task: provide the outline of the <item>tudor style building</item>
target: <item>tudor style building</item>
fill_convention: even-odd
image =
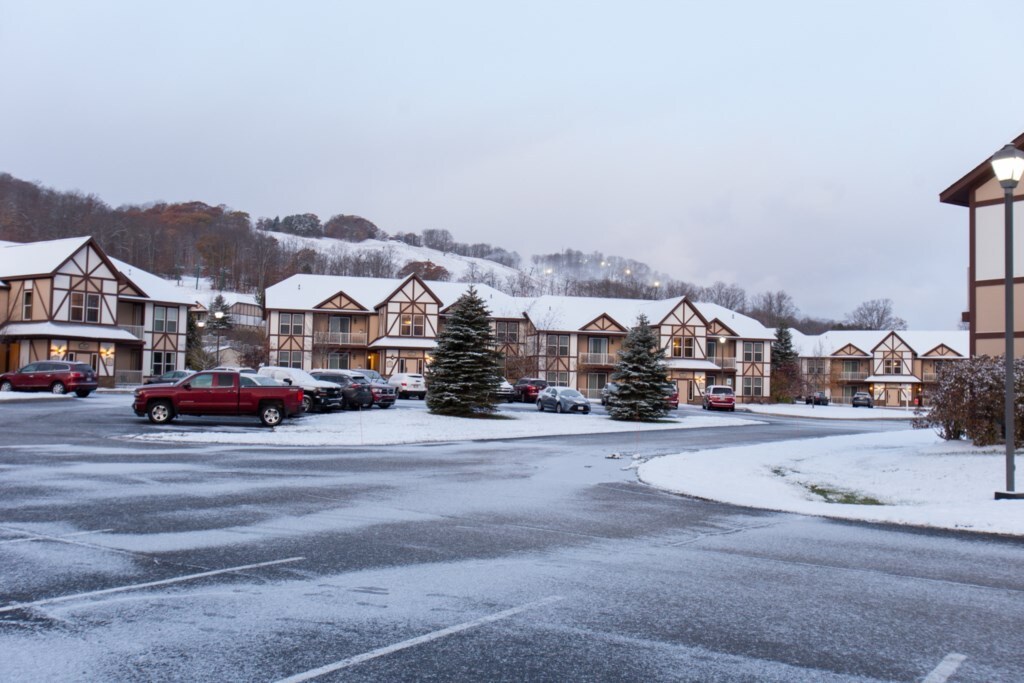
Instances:
[[[536,376],[557,385],[572,386],[595,399],[609,379],[626,334],[642,312],[656,330],[665,353],[671,380],[679,386],[681,400],[699,403],[706,385],[716,383],[734,385],[741,401],[764,401],[770,392],[770,330],[750,318],[711,304],[694,303],[683,297],[655,301],[551,296],[513,297],[479,283],[475,287],[490,310],[498,350],[505,356],[505,374],[513,381],[522,376]],[[471,285],[465,283],[425,282],[413,275],[403,280],[297,274],[267,289],[266,300],[271,363],[302,368],[370,368],[386,376],[400,372],[423,372],[450,307]]]
[[[794,345],[800,355],[802,379],[808,391],[825,391],[834,402],[849,403],[855,392],[869,392],[878,406],[910,406],[927,403],[942,364],[967,359],[968,333],[964,331],[831,331],[815,337],[793,331]]]
[[[172,284],[147,272],[107,256],[93,238],[83,237],[31,243],[0,243],[0,371],[9,371],[38,360],[74,360],[90,364],[98,374],[101,386],[141,383],[144,377],[184,366],[188,298],[178,294]]]
[[[986,159],[940,194],[940,202],[968,208],[969,244],[968,275],[968,309],[962,317],[969,325],[970,336],[969,353],[973,356],[985,355],[1002,356],[1005,352],[1005,325],[1004,312],[1005,290],[1004,211],[1004,191],[994,176],[989,160]],[[1024,224],[1024,182],[1014,190],[1014,295],[1016,304],[1014,337],[1015,341],[1015,357],[1024,357],[1024,275],[1024,240],[1021,236],[1021,228]],[[1024,149],[1024,133],[1012,142],[1019,149]]]

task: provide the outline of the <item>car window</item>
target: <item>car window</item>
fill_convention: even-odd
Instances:
[[[38,363],[35,363],[24,366],[19,372],[23,373],[27,373],[36,372],[39,364]]]
[[[240,383],[242,387],[252,387],[257,386],[257,382],[249,376],[240,376]]]
[[[58,369],[63,369],[59,364],[48,362],[42,362],[44,363],[39,363],[36,372],[51,372]]]
[[[193,388],[208,388],[212,387],[214,375],[210,374],[201,374],[192,378],[190,383]]]
[[[76,363],[71,366],[71,370],[78,372],[92,372],[92,367],[84,363]]]
[[[565,389],[561,392],[563,396],[573,398],[577,398],[582,397],[582,394],[578,391],[574,389]]]

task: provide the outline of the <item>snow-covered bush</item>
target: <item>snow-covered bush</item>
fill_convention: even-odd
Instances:
[[[948,440],[970,438],[975,445],[984,446],[1000,442],[1003,437],[1005,367],[1002,359],[985,356],[953,363],[943,363],[938,371],[937,386],[930,398],[931,408],[928,413],[920,413],[913,423],[916,428],[934,428],[941,438]],[[1024,360],[1017,359],[1014,364],[1015,384],[1015,418],[1016,444],[1024,442]]]

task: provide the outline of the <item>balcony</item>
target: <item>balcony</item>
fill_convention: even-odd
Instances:
[[[844,371],[839,373],[839,377],[840,381],[863,381],[869,376],[867,372],[863,371]]]
[[[733,357],[727,358],[722,358],[717,361],[720,366],[723,370],[736,370],[737,366],[737,358]],[[710,360],[715,361],[715,358]]]
[[[117,327],[126,331],[130,333],[138,339],[143,340],[143,334],[144,326],[140,325],[118,325]]]
[[[927,383],[930,382],[937,382],[937,373],[933,372],[923,372],[922,375],[922,381]]]
[[[615,364],[615,355],[604,353],[581,353],[579,356],[579,363],[582,365],[611,366]]]
[[[580,391],[585,397],[592,400],[601,400],[601,389],[587,388]]]
[[[366,345],[367,341],[367,333],[332,332],[328,332],[326,342],[330,345]]]

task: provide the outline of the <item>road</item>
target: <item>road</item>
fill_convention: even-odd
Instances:
[[[67,401],[0,404],[0,681],[80,680],[99,681],[432,681],[1001,681],[1024,681],[1020,628],[1024,610],[1024,543],[1017,539],[848,523],[747,509],[665,494],[638,483],[627,461],[605,458],[611,452],[671,453],[690,449],[899,428],[891,423],[768,418],[756,426],[405,446],[284,449],[132,443],[130,436],[153,428],[130,414],[128,396],[108,395]],[[192,419],[185,428],[256,429],[251,420]],[[423,405],[402,401],[395,410],[421,410]]]

